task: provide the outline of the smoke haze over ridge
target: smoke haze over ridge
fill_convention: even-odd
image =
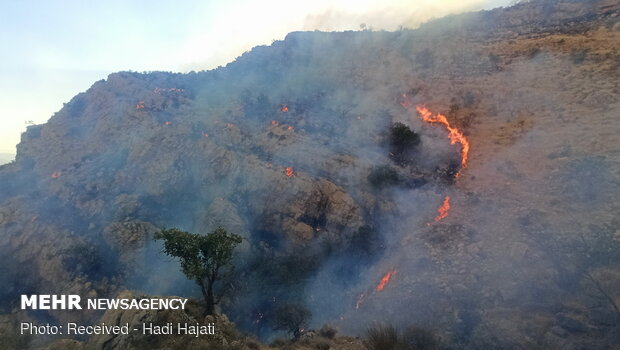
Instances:
[[[299,30],[359,30],[361,23],[374,30],[394,30],[401,26],[412,28],[427,20],[448,14],[505,5],[508,1],[417,1],[413,3],[402,1],[350,1],[334,3],[329,1],[293,2],[279,1],[239,1],[222,3],[185,1],[154,1],[145,6],[141,4],[115,1],[80,3],[66,2],[66,6],[32,1],[4,2],[0,5],[0,39],[6,52],[12,53],[0,58],[0,73],[4,77],[0,83],[0,152],[14,153],[14,147],[28,122],[43,123],[75,94],[85,90],[94,82],[116,71],[181,71],[211,69],[228,63],[254,46],[267,44],[283,38],[288,32]]]

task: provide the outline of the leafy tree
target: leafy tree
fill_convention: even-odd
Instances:
[[[234,267],[231,262],[234,248],[243,241],[241,236],[231,233],[220,227],[206,235],[196,234],[183,231],[176,228],[162,230],[155,235],[155,240],[164,240],[164,253],[180,260],[182,272],[190,279],[194,281],[200,286],[206,305],[206,314],[214,314],[215,305],[219,303],[224,294],[225,290],[220,290],[219,294],[215,292],[216,283],[224,278],[233,271]]]
[[[311,317],[311,313],[304,305],[300,304],[287,303],[280,306],[276,309],[273,321],[273,329],[286,331],[293,335],[294,339],[299,339],[305,327],[306,328]]]

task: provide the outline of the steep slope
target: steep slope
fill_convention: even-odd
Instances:
[[[620,298],[618,195],[620,191],[619,132],[620,4],[612,1],[546,1],[440,19],[413,30],[394,32],[294,33],[268,47],[257,47],[224,68],[195,74],[117,72],[71,100],[45,124],[29,127],[18,147],[17,162],[0,167],[0,246],[2,294],[0,298],[3,314],[17,310],[18,294],[36,292],[112,296],[129,287],[148,293],[195,295],[195,290],[150,240],[157,228],[174,226],[202,233],[221,225],[247,238],[238,255],[240,293],[223,307],[242,329],[264,336],[271,334],[270,313],[279,303],[302,300],[314,313],[313,327],[329,322],[350,334],[360,334],[372,321],[389,321],[403,327],[422,323],[438,329],[445,338],[475,349],[481,338],[505,346],[529,348],[535,345],[606,347],[617,333]],[[417,104],[446,115],[451,124],[463,131],[471,146],[469,163],[458,178],[453,178],[459,148],[450,144],[444,127],[423,122],[414,108]],[[399,121],[421,134],[421,142],[403,162],[390,147],[390,126]],[[399,180],[381,189],[368,176],[387,166]],[[97,318],[101,315],[52,312],[46,316],[60,321]],[[447,195],[452,206],[441,222],[432,222]],[[388,271],[397,271],[381,291],[375,286]],[[34,317],[15,311],[12,319]]]

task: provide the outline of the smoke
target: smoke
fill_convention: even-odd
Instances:
[[[464,1],[417,1],[413,3],[406,1],[393,1],[389,2],[372,0],[360,1],[341,1],[336,4],[330,1],[292,2],[274,0],[259,3],[247,2],[235,4],[225,9],[216,22],[195,26],[193,35],[187,41],[179,56],[183,61],[180,66],[183,71],[208,69],[228,63],[243,53],[258,45],[266,45],[283,38],[286,34],[296,31],[311,31],[384,30],[392,31],[401,28],[417,28],[421,23],[447,15],[492,8],[508,4],[507,1],[474,0]]]
[[[560,294],[579,300],[579,269],[567,272],[556,267],[574,258],[551,245],[557,236],[571,243],[581,233],[601,232],[608,236],[618,229],[613,196],[619,189],[615,163],[606,156],[615,140],[615,120],[618,103],[612,93],[617,81],[599,72],[595,81],[566,73],[582,69],[567,53],[529,51],[531,43],[489,49],[461,39],[459,33],[485,36],[495,24],[493,15],[486,21],[466,15],[428,24],[419,31],[318,33],[296,32],[268,47],[257,47],[224,68],[198,73],[116,73],[76,97],[45,125],[28,128],[16,164],[2,167],[2,222],[8,238],[1,253],[27,261],[41,239],[51,247],[46,259],[53,260],[50,277],[45,292],[63,291],[68,280],[98,276],[83,292],[110,295],[127,286],[155,294],[199,295],[197,288],[180,274],[177,264],[163,256],[160,244],[151,241],[153,232],[164,226],[205,233],[220,225],[246,238],[237,251],[235,293],[223,301],[222,308],[241,328],[267,338],[274,336],[271,321],[278,306],[301,302],[313,313],[312,328],[331,323],[347,334],[359,335],[373,322],[390,322],[402,327],[421,325],[441,330],[444,335],[465,342],[489,329],[510,339],[510,330],[532,321],[525,310],[533,307],[553,319]],[[444,125],[424,123],[414,108],[424,104],[434,113],[440,112],[471,141],[470,165],[454,178],[460,163],[460,145],[452,145]],[[398,121],[419,134],[420,143],[395,157],[390,130]],[[62,245],[76,242],[97,247],[101,258],[119,264],[91,274],[87,249],[62,250],[52,243],[60,237]],[[336,10],[307,20],[329,26]],[[449,215],[436,223],[437,210],[450,197]],[[32,235],[20,240],[18,224],[22,223]],[[65,261],[78,261],[83,270],[71,271]],[[44,290],[35,280],[23,288]],[[15,279],[0,270],[3,283]],[[354,15],[349,21],[367,20],[363,15]],[[377,286],[390,271],[390,281]],[[503,321],[515,325],[502,330]],[[409,12],[402,21],[413,21]],[[588,114],[588,121],[575,117]]]

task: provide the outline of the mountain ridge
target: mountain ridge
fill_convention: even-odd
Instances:
[[[455,16],[427,23],[418,29],[393,32],[293,33],[269,46],[255,48],[224,67],[199,73],[117,72],[72,99],[45,124],[27,127],[14,162],[0,167],[0,221],[3,285],[11,286],[0,295],[2,313],[18,320],[31,317],[17,310],[15,294],[40,291],[111,297],[130,287],[145,293],[193,295],[194,291],[173,263],[164,261],[150,238],[159,227],[172,226],[203,233],[221,225],[247,238],[239,252],[240,279],[249,286],[236,300],[223,303],[226,311],[241,329],[265,337],[271,336],[270,311],[281,301],[305,301],[314,313],[313,327],[331,322],[346,334],[361,334],[371,320],[389,321],[400,325],[433,324],[445,338],[459,339],[475,349],[476,339],[491,337],[511,346],[529,347],[544,344],[562,347],[577,344],[602,347],[612,341],[617,324],[599,319],[610,307],[600,302],[593,307],[587,277],[568,267],[574,252],[559,255],[558,241],[576,242],[580,234],[593,239],[613,237],[620,229],[613,197],[620,190],[614,145],[618,104],[618,4],[611,1],[555,1],[525,3],[509,8]],[[449,175],[459,151],[449,141],[443,128],[422,122],[413,106],[425,105],[435,113],[442,113],[471,140],[471,161],[458,179]],[[396,162],[389,145],[389,128],[399,121],[420,135],[421,143],[405,164]],[[591,276],[605,276],[603,289],[618,301],[618,265],[614,259],[585,265]],[[382,167],[391,169],[400,183],[376,189],[368,177]],[[451,210],[441,222],[429,224],[447,195],[451,198]],[[399,270],[383,292],[372,292],[384,273]],[[76,314],[49,312],[55,321],[75,320]],[[593,331],[581,332],[570,326],[578,323]],[[97,319],[101,315],[83,314],[82,321]],[[25,278],[18,272],[26,268],[32,273]],[[403,313],[403,302],[412,313]]]

